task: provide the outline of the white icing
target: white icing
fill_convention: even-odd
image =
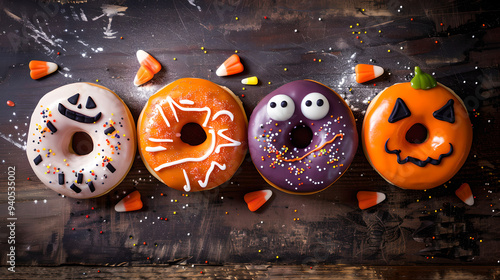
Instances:
[[[225,170],[226,169],[226,165],[224,164],[222,165],[212,160],[211,165],[205,176],[205,181],[203,182],[202,180],[198,180],[198,182],[201,188],[205,188],[207,186],[208,182],[208,180],[210,176],[214,169],[215,165],[217,165],[221,170]]]
[[[153,147],[148,146],[144,149],[148,152],[155,152],[162,151],[166,150],[166,148],[161,146],[157,146]]]
[[[185,158],[181,159],[171,162],[164,163],[157,167],[153,169],[158,172],[159,171],[164,168],[168,167],[187,162],[199,162],[204,160],[210,156],[214,150],[215,148],[215,139],[216,141],[215,135],[215,131],[211,128],[208,133],[212,135],[211,140],[211,145],[207,152],[202,157],[196,158]]]
[[[187,105],[193,105],[194,103],[194,101],[188,100],[183,99],[185,100],[179,100],[179,103]]]
[[[171,139],[164,139],[152,138],[148,138],[149,141],[158,143],[167,142],[173,142],[173,140]]]
[[[175,118],[178,123],[179,121],[175,108],[174,107],[174,106],[178,108],[179,110],[184,111],[194,111],[199,112],[206,111],[207,113],[207,115],[203,124],[201,125],[204,127],[206,127],[208,122],[210,118],[211,111],[210,108],[206,107],[200,108],[189,108],[183,107],[178,104],[169,96],[167,98],[168,103],[169,103],[172,110]]]
[[[189,192],[191,189],[189,179],[185,170],[184,168],[183,171],[183,172],[186,183],[187,184],[183,186],[185,187],[183,187],[186,192]]]
[[[227,130],[229,129],[222,129],[217,132],[218,135],[231,142],[232,143],[222,144],[218,145],[215,150],[216,153],[219,153],[221,148],[225,147],[229,147],[234,146],[234,147],[242,145],[241,144],[241,142],[235,140],[230,138],[222,133]]]
[[[62,195],[81,199],[95,197],[105,194],[126,176],[134,159],[136,149],[135,126],[128,109],[119,97],[109,90],[89,83],[73,83],[58,88],[44,95],[39,101],[31,117],[29,128],[26,151],[29,163],[37,176],[44,184]],[[93,149],[88,155],[78,155],[70,148],[73,135],[77,132],[84,132],[92,138],[93,146],[88,145]],[[82,123],[62,115],[58,110],[59,104],[70,110],[86,116],[96,116],[101,112],[101,117],[93,123]],[[86,109],[86,104],[88,97],[92,97],[96,105],[96,108]],[[80,94],[76,104],[69,103],[67,99],[75,95],[76,93]],[[50,121],[58,130],[54,133],[48,129],[46,121]],[[112,126],[116,128],[114,132],[106,134],[103,131]],[[39,154],[43,160],[37,166],[34,160]],[[64,174],[64,184],[59,185],[59,174]],[[78,193],[71,189],[72,183],[82,191]],[[78,173],[83,174],[81,183],[76,182]],[[112,172],[105,165],[111,164],[116,171]],[[95,191],[91,192],[88,182],[92,182]],[[77,107],[81,104],[81,109]]]
[[[214,120],[221,115],[228,115],[232,122],[234,120],[234,116],[230,111],[226,110],[222,110],[220,111],[219,111],[213,115],[212,120],[212,121]]]
[[[170,124],[167,119],[163,111],[163,110],[160,105],[156,104],[158,105],[155,106],[160,113],[167,126],[170,127]]]

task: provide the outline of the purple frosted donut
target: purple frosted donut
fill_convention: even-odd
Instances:
[[[248,139],[250,153],[253,162],[259,172],[267,182],[276,188],[289,193],[298,194],[311,194],[324,190],[335,182],[346,171],[353,159],[358,145],[358,135],[353,114],[343,99],[335,92],[329,88],[317,82],[309,80],[299,80],[283,85],[263,98],[255,108],[250,118],[249,125]]]

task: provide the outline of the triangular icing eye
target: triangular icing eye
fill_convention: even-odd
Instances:
[[[69,103],[74,104],[72,105],[76,105],[78,101],[80,95],[79,94],[79,93],[76,94],[67,99]]]
[[[410,116],[411,114],[410,110],[409,110],[404,101],[400,98],[398,98],[395,104],[392,112],[388,120],[389,123],[394,123],[405,118]]]
[[[87,109],[91,109],[96,108],[96,105],[93,99],[89,96],[87,100],[86,107]]]
[[[450,99],[444,106],[437,110],[433,113],[434,118],[439,119],[437,120],[445,121],[450,123],[454,123],[455,119],[454,110],[454,103],[453,99]]]

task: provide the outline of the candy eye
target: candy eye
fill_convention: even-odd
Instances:
[[[397,98],[396,102],[390,116],[389,117],[388,122],[390,123],[394,123],[405,118],[410,116],[411,114],[410,110],[408,108],[405,103],[401,98]]]
[[[303,115],[307,118],[311,120],[318,120],[324,118],[328,113],[330,108],[329,103],[325,96],[321,93],[313,92],[305,96],[301,103],[301,110]]]
[[[445,121],[450,123],[454,123],[455,119],[454,112],[454,102],[451,98],[444,106],[433,113],[434,118],[439,119],[437,120]]]
[[[93,99],[89,96],[87,100],[86,107],[87,109],[91,109],[96,108],[96,105]]]
[[[68,102],[73,105],[76,105],[78,101],[80,95],[79,94],[79,93],[76,94],[67,99]]]
[[[282,94],[274,96],[270,99],[267,105],[267,113],[273,120],[278,121],[284,121],[290,118],[293,114],[295,110],[295,105],[293,101],[289,96]]]

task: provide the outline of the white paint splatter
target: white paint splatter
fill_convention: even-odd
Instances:
[[[116,38],[115,34],[119,32],[113,31],[111,28],[112,20],[115,15],[122,16],[126,15],[122,12],[124,12],[129,8],[124,6],[112,5],[105,4],[101,6],[103,13],[103,14],[92,19],[94,21],[104,16],[108,16],[108,23],[107,27],[104,27],[104,38],[109,39],[111,39]]]
[[[80,16],[82,20],[83,21],[87,22],[88,20],[83,10],[80,8]]]
[[[14,140],[7,136],[2,133],[0,133],[0,137],[4,139],[12,144],[17,147],[23,150],[26,150],[26,143],[24,143],[22,144],[15,141]],[[10,134],[9,136],[11,136]]]
[[[63,40],[58,38],[52,39],[54,36],[49,37],[43,30],[40,23],[36,17],[38,27],[37,27],[25,17],[21,18],[8,10],[4,8],[4,12],[10,17],[18,22],[23,24],[27,28],[25,36],[29,36],[35,40],[35,42],[39,44],[46,52],[46,54],[50,54],[54,53],[54,50],[50,48],[50,46],[54,47],[58,47],[65,51],[67,50],[59,43],[65,42]]]
[[[83,40],[79,40],[76,42],[78,42],[85,46],[89,46],[89,44],[82,41]]]
[[[195,6],[198,10],[199,11],[201,12],[202,11],[201,7],[195,4],[195,0],[187,0],[189,1],[187,2],[193,6]]]

